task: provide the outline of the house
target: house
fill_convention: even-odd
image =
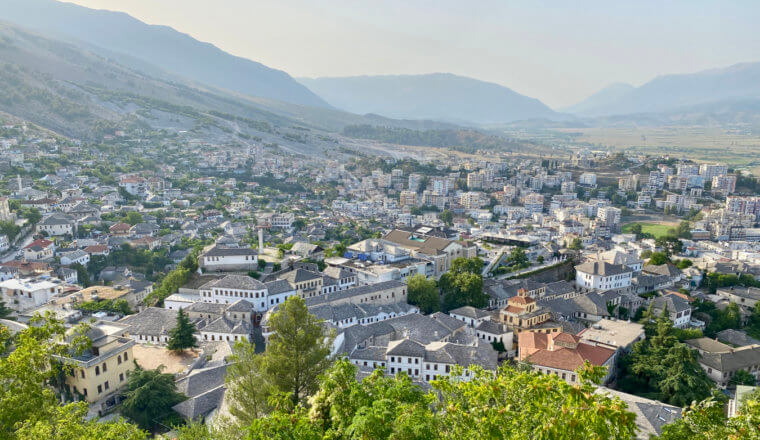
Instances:
[[[521,332],[518,336],[518,360],[528,362],[534,371],[547,374],[555,374],[571,384],[579,383],[580,379],[577,375],[577,371],[587,360],[592,365],[607,367],[608,371],[603,383],[611,376],[615,358],[615,350],[598,345],[594,345],[583,342],[579,336],[563,332],[553,333]]]
[[[9,308],[18,311],[24,311],[42,306],[51,300],[55,296],[60,295],[63,291],[63,286],[61,282],[55,278],[41,277],[35,278],[16,278],[10,279],[0,282],[0,292],[2,295],[2,299]]]
[[[75,264],[80,264],[85,267],[90,260],[90,254],[82,250],[75,250],[67,253],[61,254],[60,261],[62,265],[69,266]]]
[[[307,298],[322,295],[324,278],[320,273],[309,270],[297,268],[279,275],[278,278],[284,280],[294,286],[298,295],[303,298]]]
[[[201,301],[205,302],[214,303],[230,304],[242,299],[252,304],[255,311],[262,313],[268,310],[268,290],[266,285],[258,280],[246,275],[228,275],[223,278],[211,281],[199,288]]]
[[[135,314],[125,316],[117,322],[128,326],[128,335],[136,342],[142,344],[153,344],[162,345],[167,343],[170,337],[170,332],[176,325],[178,311],[161,308],[149,307]]]
[[[760,289],[755,287],[747,287],[734,286],[730,287],[716,289],[716,295],[727,299],[732,302],[749,309],[754,309],[755,306],[760,299]]]
[[[119,403],[120,399],[119,391],[127,382],[130,373],[137,368],[132,351],[135,342],[129,338],[126,326],[120,323],[99,321],[92,325],[86,335],[92,342],[91,346],[82,353],[74,353],[56,357],[62,362],[72,366],[71,374],[65,376],[65,388],[79,399],[83,400],[91,404],[91,409],[97,409],[98,414],[102,414],[108,409]],[[97,402],[100,406],[93,406]]]
[[[23,255],[26,260],[38,261],[42,260],[53,259],[55,248],[55,243],[52,241],[44,239],[37,239],[28,244],[23,250]]]
[[[394,375],[403,372],[409,375],[415,382],[426,383],[439,377],[453,374],[455,365],[463,368],[459,380],[469,380],[471,376],[468,366],[478,365],[487,370],[495,370],[497,366],[497,352],[488,344],[483,342],[474,335],[473,330],[461,321],[441,313],[425,316],[415,313],[365,325],[357,325],[346,328],[336,340],[338,353],[346,353],[350,361],[359,367],[360,371],[370,371],[377,367],[383,367],[386,374]]]
[[[109,231],[112,236],[120,237],[124,237],[129,236],[131,227],[128,223],[117,223],[110,226]]]
[[[200,264],[201,268],[208,272],[221,271],[241,271],[256,270],[258,267],[258,256],[256,250],[248,248],[234,248],[215,246],[202,254],[200,258]]]
[[[290,252],[303,258],[306,258],[318,261],[324,260],[324,250],[321,246],[314,244],[303,242],[296,242],[291,249]]]
[[[687,345],[699,352],[698,362],[708,375],[719,387],[724,388],[728,386],[731,379],[737,371],[744,370],[757,378],[760,371],[760,345],[751,345],[736,348],[708,338],[699,338],[685,341]]]
[[[90,255],[95,255],[106,256],[110,254],[110,250],[107,245],[98,244],[100,245],[94,245],[86,246],[83,250]]]
[[[590,327],[584,329],[578,334],[582,342],[605,347],[615,350],[619,350],[629,352],[634,343],[645,339],[644,325],[638,323],[621,320],[601,319],[595,323]]]
[[[61,236],[68,235],[73,236],[76,231],[76,219],[70,215],[61,213],[53,213],[40,221],[36,226],[36,230],[40,233],[49,236]]]
[[[188,398],[171,408],[188,421],[194,421],[203,420],[207,422],[212,421],[218,409],[222,406],[226,388],[225,381],[227,364],[213,365],[193,370],[187,375],[176,381],[177,391],[188,397]]]
[[[487,312],[487,311],[470,306],[464,306],[449,311],[449,315],[464,322],[471,327],[476,327],[482,323],[491,320],[491,313]]]
[[[629,290],[631,285],[633,270],[627,266],[620,264],[613,264],[602,261],[589,261],[582,264],[575,266],[576,272],[576,283],[578,287],[587,291],[594,290]]]
[[[675,328],[683,328],[688,326],[691,320],[691,306],[687,300],[677,295],[671,294],[657,297],[652,300],[653,313],[658,316],[666,309],[669,317]]]

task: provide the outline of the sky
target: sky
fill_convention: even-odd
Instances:
[[[538,99],[555,109],[574,104],[612,83],[625,82],[638,86],[662,74],[687,73],[745,62],[760,61],[760,1],[642,0],[625,2],[614,0],[525,0],[141,0],[67,0],[87,7],[125,12],[147,23],[170,26],[199,40],[209,42],[226,51],[287,72],[294,77],[307,77],[448,72],[497,83]]]

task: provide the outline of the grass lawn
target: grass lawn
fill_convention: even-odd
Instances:
[[[639,223],[642,227],[642,232],[652,234],[656,238],[667,235],[670,229],[674,229],[677,225],[662,224],[641,222],[632,222],[634,223],[629,223],[622,226],[622,233],[629,233],[632,226]]]

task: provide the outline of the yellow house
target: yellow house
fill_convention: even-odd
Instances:
[[[127,382],[129,375],[135,366],[132,348],[135,344],[134,340],[128,337],[127,326],[119,323],[101,321],[93,324],[87,335],[93,342],[90,349],[78,356],[60,358],[61,361],[72,366],[72,370],[66,379],[67,390],[79,398],[91,404],[100,402],[99,412],[108,408],[118,403],[118,392]]]

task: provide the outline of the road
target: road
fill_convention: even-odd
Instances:
[[[18,250],[23,248],[33,241],[34,229],[35,228],[31,228],[27,234],[20,240],[18,241],[17,245],[11,246],[10,250],[1,256],[0,257],[0,262],[4,263],[15,259]]]

